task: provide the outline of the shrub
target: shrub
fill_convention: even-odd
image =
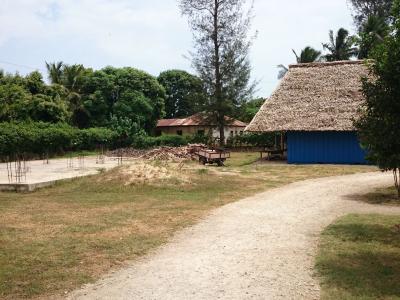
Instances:
[[[184,146],[188,144],[192,141],[192,138],[188,136],[172,135],[164,135],[157,137],[152,137],[144,135],[139,135],[134,137],[132,145],[135,148],[139,148],[144,149],[162,146],[166,146],[175,147]]]

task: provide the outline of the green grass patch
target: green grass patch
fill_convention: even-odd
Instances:
[[[322,233],[319,252],[316,261],[316,268],[321,279],[322,293],[322,299],[400,299],[400,231],[396,224],[400,224],[400,216],[366,215],[347,215],[331,225]]]

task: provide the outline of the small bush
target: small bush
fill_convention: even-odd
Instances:
[[[184,146],[192,142],[192,138],[188,136],[172,135],[164,135],[157,137],[152,137],[144,135],[141,135],[134,137],[132,145],[135,148],[145,149],[163,146],[177,147]]]

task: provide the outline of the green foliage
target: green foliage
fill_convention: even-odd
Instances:
[[[366,98],[366,102],[365,109],[361,118],[356,124],[360,134],[361,142],[368,152],[368,159],[377,164],[383,170],[392,170],[396,173],[400,166],[400,100],[400,23],[400,0],[396,0],[394,5],[393,14],[393,23],[390,27],[390,34],[386,37],[381,45],[376,48],[372,55],[374,62],[369,65],[372,77],[363,79],[363,92]],[[400,193],[399,182],[396,180],[396,185]]]
[[[95,149],[97,145],[113,146],[116,142],[117,136],[113,131],[103,128],[93,128],[81,130],[70,126],[64,123],[54,124],[39,122],[33,123],[0,123],[0,156],[12,156],[16,154],[25,154],[35,156],[39,156],[45,153],[53,154],[62,153],[66,151],[89,150]]]
[[[139,134],[140,135],[147,134],[143,131],[142,131],[138,123],[131,119],[127,117],[122,117],[112,116],[111,121],[109,126],[113,131],[117,133],[119,137],[128,140],[127,143],[130,143],[131,141],[130,139],[134,136]]]
[[[252,8],[251,1],[243,0],[223,0],[214,1],[180,0],[180,7],[183,15],[187,16],[193,33],[195,49],[192,53],[192,63],[203,82],[207,96],[207,104],[205,110],[212,115],[219,129],[221,146],[225,143],[224,130],[226,121],[225,116],[233,113],[237,107],[252,97],[256,84],[251,82],[251,67],[249,57],[249,51],[252,39],[249,35],[252,18]]]
[[[23,78],[17,74],[13,75],[8,74],[0,78],[0,121],[26,121],[63,122],[67,122],[70,117],[67,103],[64,99],[66,92],[58,86],[53,87],[49,87],[44,84],[41,74],[35,71]]]
[[[373,16],[378,17],[387,20],[390,18],[392,6],[394,1],[392,0],[347,0],[352,4],[354,21],[356,26],[359,28],[363,26],[369,17]]]
[[[134,137],[132,145],[135,148],[139,148],[144,149],[165,146],[175,147],[184,146],[192,142],[192,138],[188,136],[172,135],[164,135],[157,137],[152,137],[145,135],[138,135]]]
[[[261,133],[263,134],[255,133],[244,133],[246,134],[236,136],[234,137],[230,137],[228,140],[228,146],[233,147],[253,146],[256,147],[273,147],[275,144],[276,133]]]
[[[297,54],[295,50],[292,50],[296,57],[297,64],[298,63],[311,63],[320,60],[321,56],[321,51],[316,50],[313,48],[309,46],[308,46],[301,50],[301,51],[300,55]]]
[[[165,88],[166,92],[165,104],[166,118],[178,118],[190,116],[203,110],[206,101],[206,97],[201,79],[196,76],[192,75],[185,71],[177,70],[170,70],[161,73],[158,78],[158,82]]]
[[[68,108],[66,103],[59,98],[53,98],[47,95],[37,94],[39,95],[34,95],[27,105],[28,113],[27,117],[34,121],[40,121],[53,123],[62,122],[67,122],[69,118],[69,113]]]
[[[46,62],[46,66],[48,73],[48,78],[52,84],[62,84],[62,74],[63,62],[59,62],[49,63]]]
[[[63,122],[80,128],[99,127],[118,128],[118,132],[124,132],[123,137],[136,134],[142,129],[149,133],[155,128],[157,120],[164,116],[164,106],[165,90],[158,82],[156,78],[144,72],[131,68],[118,68],[108,67],[95,72],[78,64],[69,65],[59,62],[57,63],[46,63],[49,78],[52,84],[50,86],[45,84],[40,73],[36,71],[24,77],[17,74],[13,75],[0,73],[0,122],[19,122],[40,121],[54,123]]]
[[[263,104],[264,104],[265,100],[264,98],[257,98],[259,99],[254,99],[244,103],[239,107],[237,115],[237,118],[242,121],[247,123],[251,122],[254,117],[260,109]]]
[[[26,76],[25,79],[25,85],[29,92],[34,95],[37,94],[41,94],[45,92],[45,85],[41,73],[37,71],[34,71]]]
[[[314,62],[319,61],[323,58],[321,56],[321,51],[319,51],[309,46],[308,46],[301,50],[301,52],[299,56],[296,51],[293,48],[292,51],[296,58],[296,62],[299,63],[310,63]],[[278,68],[279,70],[278,75],[278,79],[282,79],[285,76],[289,69],[284,65],[279,63]]]
[[[350,60],[350,59],[358,54],[358,49],[355,47],[356,39],[354,36],[350,36],[348,31],[344,28],[340,28],[335,36],[332,30],[329,33],[329,43],[323,43],[323,48],[329,52],[329,53],[324,56],[326,60],[331,62],[334,61]]]
[[[361,59],[369,58],[371,53],[377,46],[381,44],[388,33],[388,25],[383,17],[375,16],[370,16],[360,28],[359,36],[358,41],[359,47],[359,51],[358,58]]]
[[[165,115],[164,108],[165,89],[158,83],[156,78],[142,71],[131,68],[119,68],[108,67],[98,71],[96,71],[87,76],[83,90],[83,101],[85,110],[90,117],[88,118],[89,126],[109,126],[112,116],[119,118],[129,118],[135,121],[139,127],[150,133],[156,125],[157,121]]]

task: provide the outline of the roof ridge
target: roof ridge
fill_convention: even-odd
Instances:
[[[289,69],[300,68],[322,67],[330,66],[343,65],[356,65],[363,64],[367,61],[365,60],[357,60],[353,61],[347,60],[349,61],[344,61],[324,62],[319,62],[307,63],[293,64],[289,65]]]

